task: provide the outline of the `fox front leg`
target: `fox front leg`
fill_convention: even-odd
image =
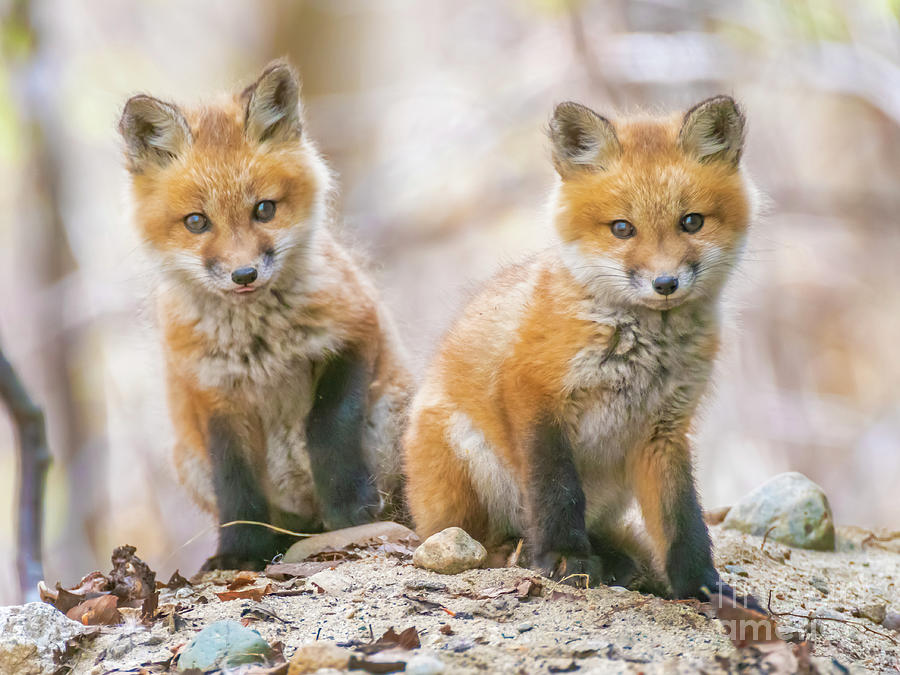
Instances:
[[[534,431],[529,448],[529,457],[531,470],[530,485],[526,487],[529,542],[533,567],[546,576],[558,579],[570,577],[573,583],[598,582],[602,576],[602,567],[599,559],[591,554],[591,546],[585,524],[586,500],[572,455],[572,449],[564,431],[557,421],[542,421]]]
[[[374,474],[365,460],[362,443],[367,414],[368,392],[371,379],[371,371],[367,363],[360,355],[352,351],[333,356],[327,361],[318,381],[314,402],[306,423],[308,452],[313,476],[325,526],[329,529],[337,529],[370,522],[376,519],[381,509],[381,500],[378,493]]]
[[[255,472],[241,450],[242,442],[230,420],[225,416],[211,418],[208,427],[208,450],[212,468],[212,476],[220,525],[239,520],[262,522],[268,522],[270,517],[269,506]],[[202,570],[228,569],[261,570],[274,556],[285,549],[282,538],[272,531],[259,525],[238,524],[220,529],[217,553],[203,564]]]
[[[736,598],[734,589],[722,582],[713,562],[711,542],[696,492],[686,431],[658,433],[631,459],[630,471],[647,528],[665,565],[665,570],[675,598],[694,597],[709,601],[709,592]],[[744,599],[748,607],[764,612],[753,597],[749,595]]]

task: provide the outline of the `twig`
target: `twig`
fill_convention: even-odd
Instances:
[[[863,631],[868,632],[886,639],[896,646],[898,644],[897,640],[887,634],[876,630],[861,622],[852,620],[835,617],[816,616],[811,613],[807,615],[791,612],[777,612],[773,610],[771,605],[772,593],[770,589],[768,597],[767,608],[771,615],[777,617],[781,617],[785,616],[789,617],[805,619],[809,621],[831,621],[849,625]]]
[[[886,535],[877,535],[873,532],[871,532],[862,540],[860,545],[862,549],[865,549],[866,545],[871,542],[879,543],[880,542],[888,542],[900,538],[900,530],[895,532],[892,532]]]
[[[761,551],[765,552],[765,546],[769,535],[778,525],[773,525],[766,531],[762,540],[761,547]]]
[[[37,583],[43,579],[42,555],[43,505],[47,471],[52,460],[47,443],[44,416],[40,408],[32,401],[15,371],[0,349],[0,397],[8,409],[16,429],[20,457],[18,495],[17,568],[21,592],[26,601],[38,600]]]

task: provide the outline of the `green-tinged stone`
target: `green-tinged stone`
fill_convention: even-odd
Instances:
[[[826,496],[822,489],[802,474],[795,472],[789,472],[775,476],[749,493],[733,506],[723,522],[723,527],[761,536],[768,534],[768,538],[794,547],[832,552],[835,548],[835,532],[832,513]]]
[[[271,648],[258,632],[244,627],[236,621],[227,620],[214,623],[199,632],[181,653],[178,660],[179,672],[197,668],[202,671],[229,668],[244,664],[263,662],[271,655]]]

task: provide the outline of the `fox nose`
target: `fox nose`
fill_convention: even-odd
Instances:
[[[673,276],[658,276],[653,282],[653,287],[656,292],[662,295],[667,296],[675,292],[678,287],[678,278]]]
[[[258,275],[257,269],[253,267],[243,267],[237,269],[232,272],[231,277],[234,283],[240,285],[247,285],[252,283],[257,279]]]

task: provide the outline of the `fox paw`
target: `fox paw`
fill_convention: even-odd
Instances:
[[[570,585],[583,588],[601,583],[604,581],[603,564],[600,558],[594,555],[570,555],[553,551],[536,556],[534,569],[543,575],[556,581]]]

